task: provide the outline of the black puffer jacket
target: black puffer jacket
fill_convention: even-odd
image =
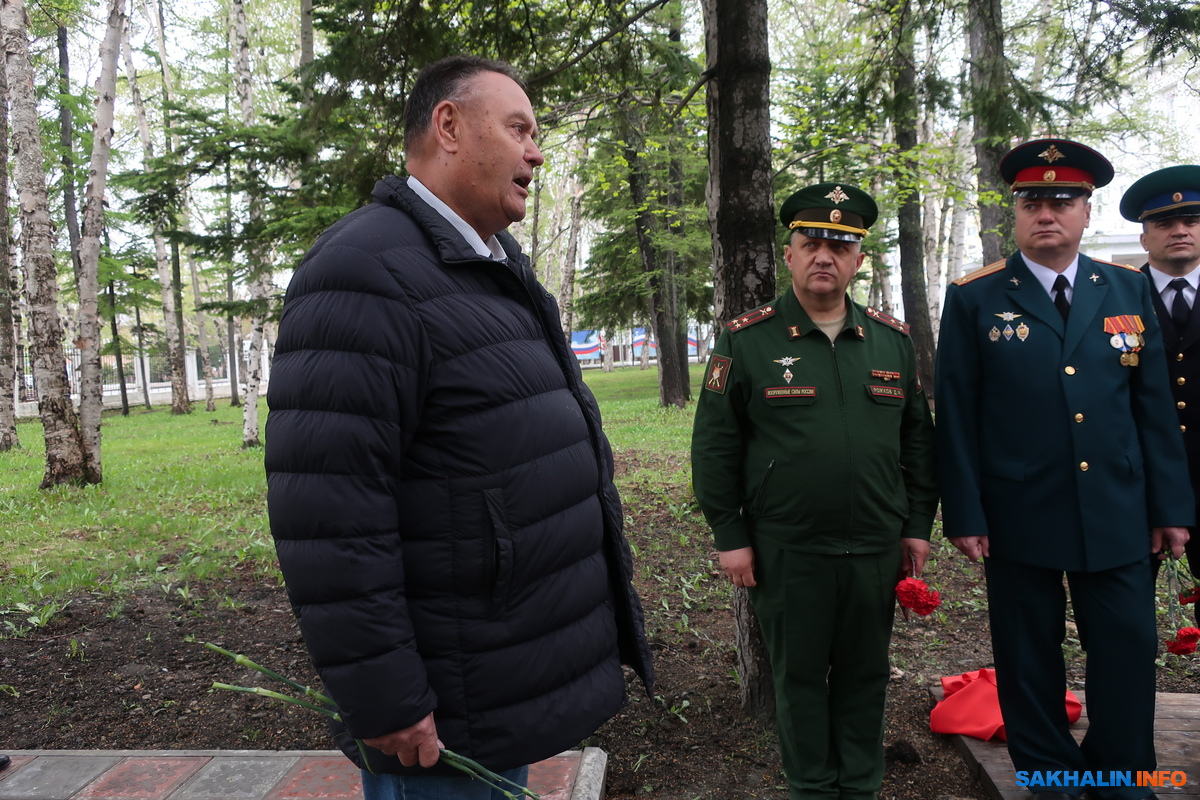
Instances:
[[[376,737],[410,726],[432,711],[444,745],[495,769],[508,769],[551,756],[589,736],[624,704],[625,682],[620,663],[633,665],[651,692],[652,669],[612,472],[612,458],[596,405],[562,333],[554,300],[537,282],[511,235],[499,235],[510,264],[480,258],[450,224],[395,177],[377,183],[372,204],[348,215],[323,234],[302,263],[288,289],[270,381],[266,453],[270,522],[287,588],[312,658],[352,737]],[[408,772],[399,762],[370,750],[375,771]],[[354,743],[343,736],[343,749],[358,762]]]

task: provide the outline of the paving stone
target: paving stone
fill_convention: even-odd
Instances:
[[[361,773],[355,765],[342,755],[330,758],[311,757],[302,759],[268,796],[266,800],[308,800],[312,798],[336,798],[353,799],[362,797],[362,786]]]
[[[11,766],[0,783],[0,800],[66,800],[118,762],[119,758],[111,756],[65,756],[43,755],[25,763],[11,775],[7,775]]]
[[[160,757],[156,758],[128,758],[124,759],[86,787],[76,796],[75,800],[159,800],[167,796],[212,759],[205,757]]]
[[[576,752],[568,752],[531,765],[529,772],[529,788],[538,793],[543,800],[570,800],[580,762],[580,754]]]
[[[299,759],[292,757],[233,758],[219,757],[212,760],[172,796],[171,800],[215,800],[227,798],[253,800],[264,797],[295,765]]]

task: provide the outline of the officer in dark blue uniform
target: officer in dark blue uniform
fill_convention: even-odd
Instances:
[[[1019,772],[1154,770],[1153,730],[1157,644],[1152,559],[1168,551],[1179,557],[1194,519],[1194,503],[1167,379],[1166,362],[1148,280],[1135,268],[1094,260],[1077,251],[1090,217],[1090,194],[1111,180],[1114,169],[1101,154],[1073,141],[1046,139],[1017,146],[1001,161],[1000,172],[1014,193],[1017,254],[956,280],[948,290],[941,326],[936,381],[938,466],[946,536],[968,557],[985,559],[995,666],[1010,755]],[[1065,670],[1061,648],[1065,633],[1065,572],[1073,610],[1087,658],[1088,733],[1080,745],[1071,737],[1064,707]],[[1148,787],[1088,787],[1091,798],[1124,800],[1152,796]],[[1037,800],[1070,800],[1085,790],[1081,786],[1034,787]]]
[[[1181,165],[1158,170],[1136,181],[1122,197],[1120,210],[1125,219],[1142,224],[1141,244],[1148,254],[1148,263],[1141,268],[1152,280],[1152,296],[1166,351],[1169,376],[1186,450],[1193,490],[1200,484],[1200,313],[1195,313],[1197,290],[1200,285],[1200,185],[1200,165]],[[1186,549],[1193,575],[1200,577],[1200,537],[1193,526]]]

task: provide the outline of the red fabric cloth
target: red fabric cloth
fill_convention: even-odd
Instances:
[[[1006,741],[1005,729],[999,703],[994,669],[987,668],[954,676],[941,677],[944,698],[930,712],[930,729],[937,733],[967,735],[984,740],[995,738]],[[1081,717],[1082,704],[1072,692],[1066,690],[1065,705],[1069,722],[1074,723]]]

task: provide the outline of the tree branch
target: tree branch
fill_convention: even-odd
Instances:
[[[655,0],[612,30],[605,36],[593,42],[584,51],[574,58],[549,71],[525,80],[528,86],[533,87],[576,65],[600,46],[613,38],[651,11],[666,4],[670,0]]]

